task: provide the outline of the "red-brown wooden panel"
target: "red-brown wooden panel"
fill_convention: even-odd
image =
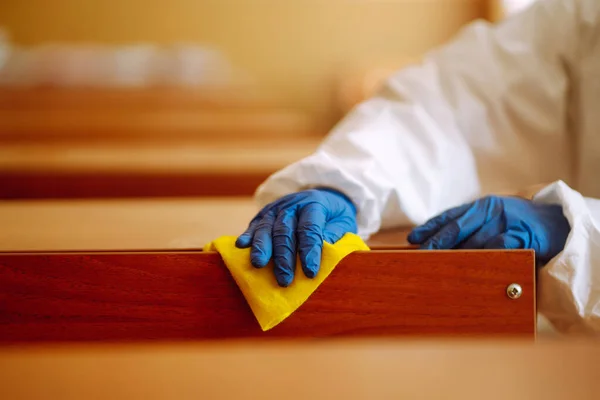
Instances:
[[[0,254],[0,342],[108,340],[174,340],[261,337],[391,336],[396,335],[523,335],[533,337],[535,330],[535,300],[533,251],[439,251],[431,252],[408,250],[360,252],[352,254],[342,261],[330,276],[299,310],[280,325],[265,333],[261,331],[242,295],[216,253],[187,252],[171,253],[134,253]],[[513,282],[522,285],[524,295],[515,301],[506,296],[506,287]]]

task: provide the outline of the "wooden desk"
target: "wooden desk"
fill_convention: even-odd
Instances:
[[[144,250],[158,250],[171,251],[203,248],[204,244],[222,235],[236,235],[242,233],[258,210],[252,198],[246,197],[226,197],[222,198],[151,199],[61,200],[34,200],[0,201],[0,252],[79,251],[96,251],[117,250],[121,251]],[[381,249],[410,247],[406,240],[407,229],[377,234],[369,241],[369,245]]]
[[[87,346],[12,348],[0,348],[0,397],[7,400],[58,399],[64,400],[95,399],[129,400],[134,399],[263,399],[377,399],[528,400],[534,399],[555,400],[596,400],[600,391],[600,347],[593,343],[576,343],[553,342],[532,344],[516,342],[454,342],[326,341],[321,343],[253,343],[198,345],[173,344],[157,346]]]
[[[305,112],[286,106],[277,96],[260,87],[182,88],[148,88],[0,88],[0,143],[30,142],[39,143],[73,142],[86,143],[107,140],[111,142],[130,141],[160,140],[165,143],[187,139],[209,139],[213,137],[244,138],[250,137],[271,139],[285,137],[303,137],[309,132],[315,132],[317,128],[314,119]]]
[[[292,317],[267,333],[261,332],[241,294],[216,253],[197,252],[202,245],[220,235],[241,233],[256,210],[249,199],[219,201],[193,200],[101,202],[97,201],[5,202],[0,205],[0,220],[3,224],[0,263],[0,341],[158,340],[263,337],[442,335],[512,335],[533,337],[535,333],[535,294],[533,253],[529,251],[469,251],[433,252],[407,250],[404,242],[398,241],[394,249],[353,253],[342,261],[331,276]],[[523,296],[513,301],[506,296],[506,287],[516,282],[523,287]],[[393,235],[378,244],[387,248],[394,244]]]
[[[399,250],[352,253],[339,263],[330,276],[293,315],[271,330],[262,332],[244,298],[217,253],[187,252],[148,252],[0,254],[0,342],[75,341],[107,341],[204,340],[243,338],[269,339],[290,337],[373,336],[513,336],[534,338],[535,332],[535,294],[533,253],[526,251],[482,251],[428,252]],[[507,296],[506,290],[511,283],[518,283],[523,289],[522,297],[513,300]]]
[[[37,251],[131,250],[167,250],[200,249],[208,242],[222,235],[235,235],[241,233],[258,210],[251,198],[234,197],[207,199],[163,199],[57,200],[0,201],[0,251],[26,252]]]
[[[143,88],[115,89],[0,89],[0,198],[98,198],[251,195],[260,183],[277,170],[312,153],[321,141],[326,128],[320,126],[304,111],[287,107],[275,97],[256,87],[247,88],[192,89]]]
[[[307,138],[258,140],[225,139],[164,143],[151,141],[127,143],[100,143],[6,144],[0,145],[0,198],[11,199],[42,198],[112,198],[135,197],[227,196],[250,196],[268,176],[291,163],[311,154],[317,147],[321,138]]]

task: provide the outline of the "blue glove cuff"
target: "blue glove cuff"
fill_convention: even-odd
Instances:
[[[346,201],[352,210],[352,211],[355,216],[357,212],[357,208],[356,206],[348,196],[338,190],[326,187],[316,187],[313,189],[320,191],[327,192],[337,196]]]

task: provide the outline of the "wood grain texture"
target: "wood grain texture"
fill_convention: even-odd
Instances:
[[[533,253],[529,251],[383,251],[354,253],[342,261],[330,276],[299,310],[277,327],[265,333],[261,331],[241,293],[216,253],[10,254],[0,255],[0,342],[57,341],[105,341],[188,340],[199,339],[355,336],[454,335],[533,336],[535,332],[535,301]],[[518,282],[525,292],[519,300],[509,300],[505,293],[506,286]]]

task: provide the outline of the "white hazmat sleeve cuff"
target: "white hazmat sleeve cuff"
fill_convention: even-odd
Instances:
[[[551,322],[558,332],[566,334],[600,334],[600,233],[598,221],[600,221],[600,200],[585,198],[560,180],[542,189],[532,201],[562,205],[564,214],[570,223],[571,229],[564,250],[560,253],[538,272],[537,288],[538,292],[538,311]]]

